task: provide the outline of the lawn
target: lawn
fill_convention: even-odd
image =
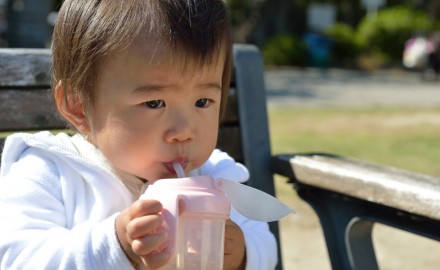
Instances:
[[[311,108],[303,109],[281,108],[269,108],[269,121],[273,153],[327,152],[367,160],[435,176],[440,176],[440,108],[364,108],[360,109],[346,108]]]

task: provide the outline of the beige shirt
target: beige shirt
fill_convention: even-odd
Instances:
[[[148,187],[148,182],[144,182],[140,179],[132,175],[120,171],[111,166],[109,162],[103,154],[94,145],[87,141],[85,137],[79,134],[72,137],[72,141],[79,154],[89,159],[93,159],[99,166],[102,166],[114,173],[114,174],[124,185],[130,192],[132,196],[132,201],[136,201],[145,191]]]

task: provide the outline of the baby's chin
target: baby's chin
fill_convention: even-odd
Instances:
[[[174,169],[174,168],[165,166],[166,168],[165,170],[161,170],[154,172],[150,171],[150,173],[140,174],[131,174],[140,180],[144,182],[149,182],[147,183],[152,184],[159,180],[164,179],[178,178],[178,176]],[[184,170],[185,172],[185,176],[189,176],[190,172],[194,170],[193,165],[192,163],[187,163]]]
[[[137,178],[145,183],[148,182],[150,184],[154,184],[156,181],[164,179],[177,178],[177,176],[178,175],[174,174],[169,173],[171,174],[166,174],[158,176],[150,176],[147,178],[142,177],[138,176],[136,176]]]

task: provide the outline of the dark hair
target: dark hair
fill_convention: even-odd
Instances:
[[[190,60],[200,66],[216,59],[223,50],[226,54],[222,83],[222,98],[221,111],[224,112],[230,80],[232,65],[232,43],[230,21],[226,3],[222,0],[135,0],[125,1],[103,0],[66,0],[60,9],[54,30],[52,43],[53,65],[53,89],[61,83],[65,103],[68,95],[74,93],[78,95],[85,104],[86,109],[90,109],[94,101],[94,87],[100,72],[100,67],[107,57],[118,50],[126,48],[136,40],[144,38],[161,46],[165,46],[172,53],[184,58],[186,64]]]

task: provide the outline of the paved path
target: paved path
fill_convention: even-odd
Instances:
[[[267,69],[265,75],[269,106],[292,106],[299,107],[322,106],[440,106],[440,82],[423,81],[418,73],[399,70],[378,71],[373,73],[336,69],[321,70],[313,68],[297,69]]]

